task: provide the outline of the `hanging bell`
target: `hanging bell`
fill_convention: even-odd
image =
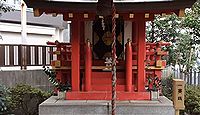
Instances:
[[[97,5],[97,15],[100,16],[107,17],[112,15],[112,8],[113,0],[98,0]]]

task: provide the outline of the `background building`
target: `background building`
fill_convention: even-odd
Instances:
[[[63,20],[63,16],[61,15],[54,16],[51,14],[42,14],[42,16],[38,17],[34,17],[32,9],[28,8],[26,13],[27,15],[27,29],[26,27],[27,34],[26,43],[24,44],[35,45],[45,45],[47,41],[53,41],[57,40],[67,42],[69,42],[69,26],[68,22],[64,21]],[[21,11],[20,0],[6,0],[6,3],[12,6],[16,10],[12,12],[2,13],[2,14],[0,18],[0,33],[1,37],[0,44],[20,44],[22,43],[21,36],[21,30],[22,32],[21,25]]]

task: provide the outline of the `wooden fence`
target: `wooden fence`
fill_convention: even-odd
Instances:
[[[178,71],[174,71],[174,77],[178,79],[183,79],[187,84],[192,85],[200,85],[200,72],[198,71],[192,70],[188,73],[190,74],[186,74]]]
[[[51,52],[56,50],[56,48],[55,46],[39,45],[30,45],[12,44],[0,44],[0,50],[1,54],[0,59],[0,67],[6,67],[17,66],[21,66],[21,68],[26,68],[26,66],[47,66],[51,64],[51,60],[56,60],[56,56],[53,56],[53,54],[50,54],[49,51],[51,51]]]
[[[187,84],[192,85],[200,85],[200,71],[192,70],[190,70],[189,74],[184,73],[179,71],[179,69],[173,69],[170,67],[169,67],[164,70],[163,71],[162,77],[168,77],[172,75],[174,78],[179,79],[183,79]]]

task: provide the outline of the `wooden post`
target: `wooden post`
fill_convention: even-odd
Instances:
[[[77,18],[77,20],[73,20],[72,23],[72,38],[71,40],[72,44],[71,42],[72,46],[72,61],[71,65],[72,69],[71,71],[72,87],[72,91],[80,91],[80,22]]]
[[[1,66],[5,66],[5,45],[1,45],[0,48],[1,55],[0,58],[0,64]],[[20,49],[18,45],[18,51]],[[20,64],[21,63],[17,64],[20,65]],[[19,58],[17,59],[19,60]],[[20,61],[18,61],[18,62],[19,62]]]
[[[175,115],[179,115],[179,110],[176,109],[175,111]]]
[[[91,73],[92,69],[92,54],[91,49],[90,42],[91,41],[87,40],[85,50],[85,91],[90,91],[91,89],[91,77],[92,71]]]
[[[198,72],[198,85],[200,85],[200,72]]]
[[[26,17],[27,19],[26,14],[26,9],[27,7],[24,1],[22,0],[21,5],[21,40],[22,44],[26,44],[27,32],[27,31],[26,25],[27,27],[26,23],[27,23]],[[26,69],[26,46],[22,45],[21,49],[22,48],[21,52],[22,51],[21,53],[22,57],[21,63],[22,63],[21,69]]]
[[[194,71],[194,84],[196,87],[196,71]]]
[[[137,29],[138,29],[138,38],[137,36],[138,42],[138,48],[137,53],[138,51],[137,55],[138,53],[137,63],[138,67],[137,72],[138,70],[138,91],[140,92],[145,90],[145,67],[146,53],[146,49],[145,34],[145,25],[144,14],[140,14],[139,13],[137,22],[139,25]]]
[[[192,85],[192,77],[193,79],[192,74],[192,69],[190,69],[190,73],[189,77],[190,79],[189,84]]]
[[[126,60],[126,91],[131,92],[132,90],[132,46],[130,40],[131,39],[129,39],[126,45],[126,58],[125,56]]]

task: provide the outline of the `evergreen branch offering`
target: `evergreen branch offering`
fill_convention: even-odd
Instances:
[[[64,83],[61,82],[56,79],[56,75],[55,71],[54,71],[50,69],[48,68],[50,67],[43,67],[44,69],[43,70],[49,78],[48,79],[53,85],[53,86],[57,88],[57,90],[62,91],[60,92],[67,91],[71,90],[71,83],[70,85],[69,81],[67,81]]]

